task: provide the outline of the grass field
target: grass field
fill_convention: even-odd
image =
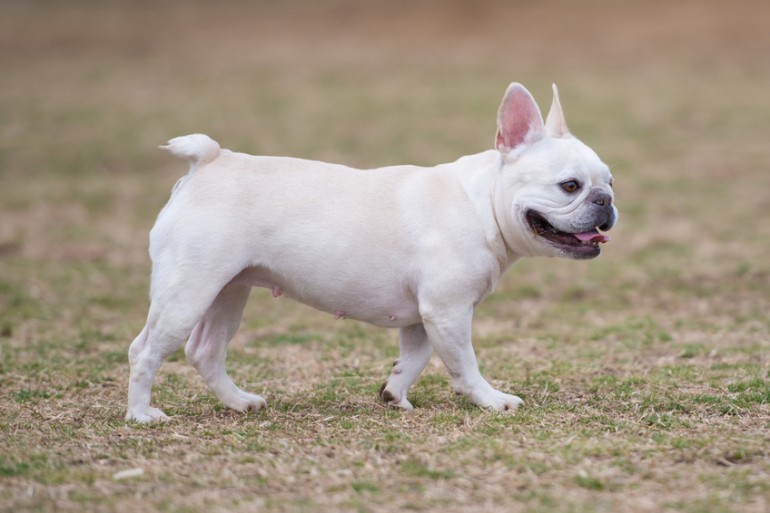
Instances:
[[[770,63],[770,3],[761,1],[389,2],[338,0],[327,2],[174,3],[0,1],[0,511],[325,512],[429,511],[456,512],[764,512],[770,508]],[[253,153],[300,156],[368,167],[400,163],[436,164],[492,147],[497,105],[509,81],[523,82],[546,109],[552,81],[558,82],[570,128],[612,165],[621,217],[601,258],[588,262],[534,259],[513,266],[492,296],[477,308],[474,341],[482,370],[494,385],[525,398],[526,406],[510,415],[483,411],[454,396],[440,361],[434,359],[412,390],[413,412],[391,411],[377,401],[377,391],[397,353],[396,333],[340,320],[255,289],[228,357],[235,382],[268,398],[268,410],[243,416],[221,408],[179,351],[160,371],[153,401],[174,418],[160,425],[129,425],[123,420],[128,372],[126,349],[143,324],[148,304],[147,232],[185,166],[155,149],[172,136],[205,131],[227,147]]]

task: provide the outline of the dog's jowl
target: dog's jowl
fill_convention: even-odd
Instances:
[[[165,358],[187,340],[185,355],[223,404],[238,411],[257,410],[267,405],[263,397],[241,390],[228,376],[225,365],[226,346],[237,330],[251,287],[263,287],[336,316],[399,330],[400,355],[379,395],[390,405],[411,410],[407,393],[435,350],[445,365],[455,390],[479,406],[501,410],[519,407],[522,399],[491,387],[479,371],[471,340],[471,326],[475,306],[489,294],[508,267],[523,256],[559,256],[576,259],[595,258],[617,218],[609,169],[592,150],[569,133],[556,91],[546,122],[529,92],[519,84],[510,84],[499,109],[495,148],[430,168],[403,165],[364,171],[333,164],[291,158],[253,156],[223,149],[208,136],[197,134],[172,139],[164,148],[191,163],[189,173],[177,182],[150,235],[150,254],[152,259],[151,304],[145,327],[131,345],[127,419],[145,422],[166,418],[162,410],[150,406],[152,383]]]

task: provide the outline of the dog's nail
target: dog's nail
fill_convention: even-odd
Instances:
[[[382,400],[386,403],[397,403],[398,401],[396,397],[388,390],[384,389],[381,393],[381,396]]]
[[[280,287],[275,286],[273,287],[272,288],[272,296],[276,298],[282,295],[282,291],[281,291]]]

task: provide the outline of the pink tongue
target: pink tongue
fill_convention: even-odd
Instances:
[[[594,242],[605,243],[609,241],[610,237],[599,233],[595,230],[590,232],[578,233],[573,234],[576,238],[583,242]]]

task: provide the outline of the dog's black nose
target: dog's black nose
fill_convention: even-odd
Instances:
[[[602,223],[598,227],[600,231],[607,231],[611,229],[614,225],[617,220],[617,216],[614,208],[610,206],[602,209],[605,215],[605,219],[601,220]]]
[[[612,203],[612,199],[611,195],[600,189],[596,188],[589,193],[589,195],[586,200],[588,202],[593,203],[599,206],[610,206]]]

